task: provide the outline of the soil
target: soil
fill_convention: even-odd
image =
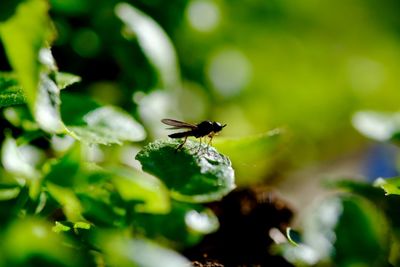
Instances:
[[[261,267],[265,266],[284,267],[292,267],[293,265],[289,263],[283,258],[278,255],[271,254],[271,247],[274,243],[269,234],[271,229],[275,228],[284,233],[293,215],[292,209],[269,188],[261,187],[262,188],[255,187],[235,190],[219,202],[213,203],[209,206],[215,213],[218,217],[220,222],[220,227],[218,231],[205,237],[202,242],[184,252],[185,256],[189,258],[192,262],[192,266],[199,267]]]

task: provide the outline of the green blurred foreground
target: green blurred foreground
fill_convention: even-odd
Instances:
[[[1,164],[0,173],[0,266],[161,266],[190,266],[190,261],[181,255],[182,251],[199,243],[205,235],[218,231],[219,220],[206,203],[220,201],[237,186],[256,185],[275,181],[311,162],[317,163],[362,148],[366,141],[354,129],[375,141],[398,143],[400,129],[398,109],[399,90],[399,4],[395,1],[341,1],[319,2],[194,0],[188,1],[132,1],[128,3],[108,1],[7,0],[0,3],[0,30],[2,53],[0,57]],[[276,241],[265,253],[279,255],[294,266],[400,266],[400,222],[398,218],[399,196],[399,178],[377,179],[374,184],[344,180],[329,183],[327,187],[336,191],[307,210],[299,207],[298,223],[284,234],[274,228],[268,233],[259,233]],[[179,141],[164,138],[167,134],[160,122],[161,118],[175,118],[195,122],[210,118],[229,124],[213,142],[215,149],[189,139],[181,151],[176,151]]]

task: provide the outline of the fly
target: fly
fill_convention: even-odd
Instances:
[[[184,138],[184,140],[177,148],[177,150],[181,149],[186,142],[188,137],[191,136],[198,138],[200,138],[200,144],[202,137],[209,137],[209,145],[211,144],[213,136],[222,130],[227,124],[222,125],[221,123],[217,122],[208,121],[204,121],[198,124],[193,124],[172,119],[162,119],[161,122],[167,125],[172,127],[167,129],[187,129],[187,131],[174,133],[167,136],[175,139],[180,138]]]

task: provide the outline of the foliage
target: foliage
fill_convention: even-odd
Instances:
[[[397,75],[396,60],[397,51],[391,38],[399,24],[396,12],[374,7],[374,0],[364,4],[346,3],[350,16],[338,21],[327,14],[345,3],[340,1],[313,8],[307,3],[292,3],[273,1],[217,1],[199,0],[170,2],[166,1],[132,1],[128,3],[108,1],[11,0],[0,2],[0,38],[6,62],[0,62],[1,159],[0,178],[0,266],[161,266],[189,266],[189,262],[180,252],[201,242],[202,238],[219,229],[219,220],[209,204],[221,200],[237,186],[254,185],[278,177],[291,168],[300,166],[309,159],[349,150],[362,143],[350,128],[349,114],[361,108],[369,109],[378,106],[391,110],[397,107],[397,99],[384,97],[387,92],[397,96]],[[296,266],[399,266],[400,222],[398,215],[400,178],[379,179],[373,184],[344,180],[328,185],[337,192],[324,198],[299,220],[299,230],[288,229],[286,240],[267,253],[277,253]],[[182,149],[176,150],[181,141],[159,138],[167,134],[160,127],[160,119],[166,117],[199,120],[207,116],[229,122],[224,133],[237,137],[219,137],[213,140],[215,146],[188,139]],[[398,113],[360,111],[353,116],[353,126],[365,135],[379,142],[397,142],[400,135]],[[389,15],[372,29],[372,37],[358,24],[374,9]],[[199,21],[193,13],[200,7],[209,12]],[[366,44],[362,53],[352,46],[356,43]],[[320,65],[346,66],[346,70],[326,67]],[[244,215],[249,204],[244,201],[240,206]],[[392,25],[391,30],[382,31],[384,22]],[[269,130],[282,123],[286,129]],[[263,42],[262,50],[256,47],[259,41]],[[327,36],[319,42],[315,41],[318,36]],[[318,20],[318,28],[309,27]]]

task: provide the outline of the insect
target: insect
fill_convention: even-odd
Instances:
[[[210,145],[212,141],[213,136],[217,133],[221,131],[227,124],[222,125],[221,123],[217,122],[208,121],[204,121],[198,124],[193,124],[172,119],[162,119],[161,122],[172,127],[167,129],[188,129],[188,131],[174,133],[167,136],[171,138],[184,138],[184,141],[178,146],[176,150],[181,149],[186,142],[188,137],[193,136],[200,139],[201,144],[201,137],[210,137],[208,145]]]

